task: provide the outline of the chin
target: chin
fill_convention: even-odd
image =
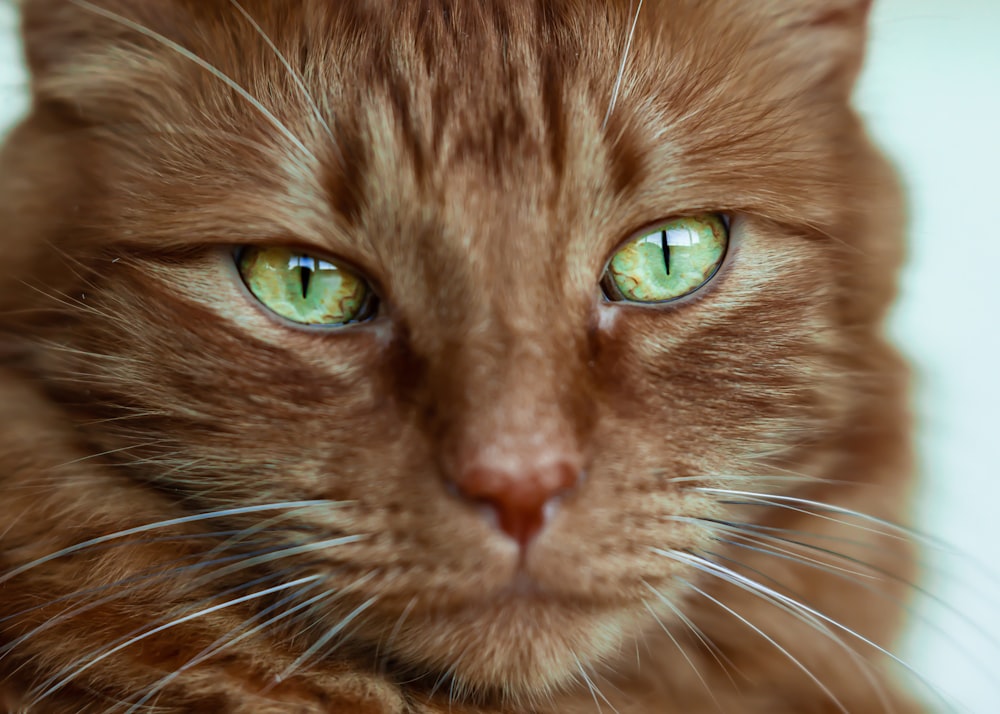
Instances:
[[[622,649],[623,643],[638,635],[643,623],[625,608],[588,609],[586,605],[569,606],[564,602],[548,601],[542,596],[511,595],[495,603],[444,613],[425,616],[419,624],[410,628],[410,639],[400,641],[398,648],[403,660],[423,673],[436,673],[430,684],[475,699],[498,700],[519,706],[532,706],[580,683],[599,665],[615,657]]]

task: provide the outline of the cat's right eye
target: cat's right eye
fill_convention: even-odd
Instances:
[[[248,289],[259,302],[274,313],[296,324],[321,327],[337,327],[366,320],[374,316],[377,300],[369,283],[353,270],[332,260],[317,257],[295,249],[280,247],[246,247],[237,254],[236,261],[241,276]]]
[[[611,301],[644,304],[666,303],[693,293],[710,281],[723,263],[729,243],[729,224],[723,216],[716,214],[672,218],[651,230],[646,229],[620,246],[608,263],[602,283],[606,298]]]

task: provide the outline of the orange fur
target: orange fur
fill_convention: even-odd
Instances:
[[[640,8],[623,0],[347,1],[25,0],[22,9],[35,106],[0,156],[0,220],[5,261],[0,280],[0,467],[0,702],[13,712],[125,711],[157,683],[156,711],[255,712],[687,712],[917,712],[878,651],[831,622],[891,649],[914,572],[911,544],[883,522],[905,519],[910,485],[904,367],[880,335],[901,254],[901,204],[893,173],[869,143],[848,101],[864,43],[864,0],[647,0]],[[372,323],[332,332],[293,329],[270,318],[245,293],[233,268],[232,246],[283,243],[348,260],[371,278],[383,298],[384,313]],[[632,232],[662,218],[708,211],[730,214],[737,243],[718,278],[693,298],[665,309],[603,304],[597,287],[608,255]],[[523,462],[537,443],[554,444],[588,474],[525,554],[448,488],[454,475],[487,452]],[[257,505],[260,509],[145,529],[148,524]],[[316,658],[298,659],[347,617],[347,625]],[[742,576],[778,593],[760,596],[732,584]],[[871,521],[808,505],[807,501],[869,514]],[[201,662],[198,655],[229,637],[229,645]],[[733,569],[728,581],[713,575],[711,562]]]

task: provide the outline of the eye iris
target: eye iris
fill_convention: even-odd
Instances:
[[[238,260],[239,271],[248,288],[259,301],[278,315],[300,324],[333,326],[346,324],[361,319],[371,296],[370,288],[363,279],[351,271],[330,261],[285,248],[266,247],[262,248],[252,247],[244,250]]]
[[[669,301],[694,292],[713,277],[724,257],[728,241],[727,229],[720,216],[704,216],[676,219],[629,242],[616,253],[609,264],[606,279],[612,283],[611,298],[640,303],[652,303]]]

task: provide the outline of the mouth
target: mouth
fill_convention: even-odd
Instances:
[[[509,584],[503,588],[498,594],[498,599],[502,601],[513,598],[525,598],[535,600],[539,600],[544,599],[549,596],[545,589],[525,568],[522,561]]]

